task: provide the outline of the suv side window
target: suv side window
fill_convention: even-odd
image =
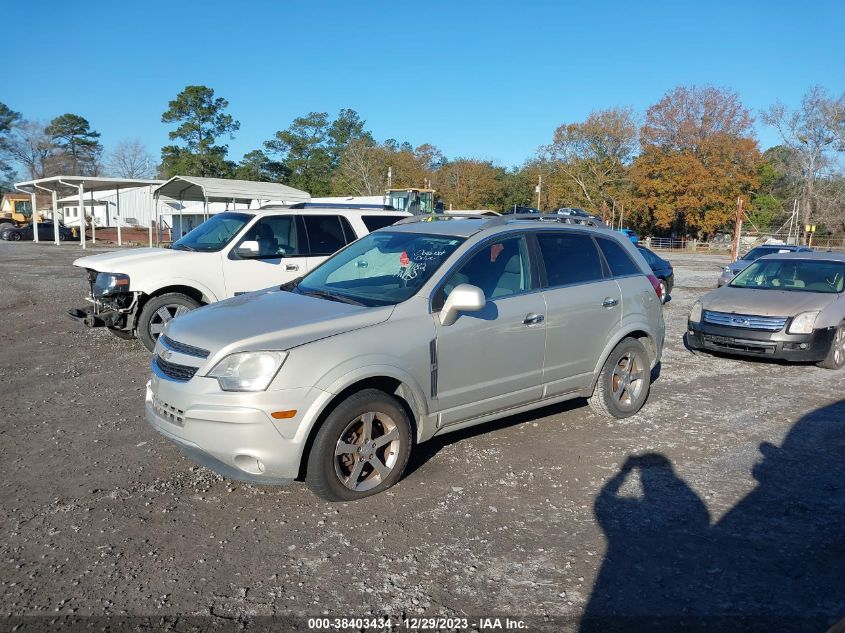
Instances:
[[[402,216],[390,215],[363,215],[361,219],[369,232],[371,232],[394,224],[403,218]]]
[[[455,287],[461,284],[470,284],[480,288],[488,300],[506,297],[522,293],[532,288],[530,268],[530,262],[526,240],[523,236],[516,236],[485,244],[465,261],[458,270],[452,273],[442,288],[437,302],[442,306],[441,300],[445,299]]]
[[[597,238],[598,243],[614,277],[638,274],[642,274],[640,270],[621,246],[612,239],[602,238]]]
[[[240,241],[238,245],[246,241],[258,241],[259,253],[258,258],[271,259],[301,255],[300,246],[296,228],[296,215],[280,215],[262,218],[250,227]]]
[[[545,269],[548,287],[552,287],[589,282],[603,279],[603,272],[600,257],[592,238],[589,234],[563,231],[557,231],[552,233],[538,233],[537,238]]]
[[[309,243],[309,255],[316,256],[331,255],[349,243],[357,238],[347,219],[337,215],[303,215],[302,217]]]

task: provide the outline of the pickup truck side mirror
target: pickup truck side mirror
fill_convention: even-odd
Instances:
[[[468,284],[460,284],[454,288],[448,296],[440,312],[439,318],[442,325],[447,326],[452,325],[457,319],[461,312],[474,312],[482,310],[486,305],[486,299],[482,290],[475,286]]]
[[[239,257],[246,258],[254,258],[260,256],[260,248],[258,242],[254,240],[248,240],[241,243],[236,249],[236,253]]]

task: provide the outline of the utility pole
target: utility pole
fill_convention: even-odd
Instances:
[[[537,209],[540,210],[540,205],[542,186],[542,174],[540,174],[538,184],[536,188],[537,196]]]
[[[620,212],[619,225],[619,229],[620,231],[623,227],[624,209],[624,203],[620,203]],[[613,228],[612,225],[611,228]]]
[[[392,167],[388,167],[387,184],[387,188],[390,189],[392,188]]]
[[[736,207],[735,226],[731,252],[731,263],[737,261],[740,241],[742,221],[742,213],[743,203],[741,197],[738,197]]]

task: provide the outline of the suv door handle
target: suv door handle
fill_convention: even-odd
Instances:
[[[295,271],[299,270],[299,265],[297,264],[286,264],[285,269],[287,271]]]
[[[524,318],[523,323],[525,325],[535,325],[544,322],[544,315],[534,313],[530,313]]]
[[[605,298],[601,305],[604,307],[608,308],[616,306],[619,302],[618,299],[612,298],[613,297],[609,297]]]

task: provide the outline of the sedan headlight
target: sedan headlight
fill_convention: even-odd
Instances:
[[[725,266],[723,269],[723,273],[732,275],[735,274],[731,267],[729,266]]]
[[[106,297],[121,293],[129,292],[130,280],[129,276],[125,274],[98,272],[92,290],[95,298]]]
[[[820,312],[818,311],[807,311],[799,314],[793,319],[788,329],[788,333],[793,334],[812,334],[813,332],[816,319]]]
[[[693,323],[698,323],[701,321],[703,308],[701,301],[696,301],[692,307],[689,315],[688,320]]]
[[[288,356],[288,352],[274,351],[260,351],[258,352],[245,352],[229,355],[223,359],[208,373],[208,377],[216,378],[221,389],[225,391],[239,391],[252,392],[266,390]]]

